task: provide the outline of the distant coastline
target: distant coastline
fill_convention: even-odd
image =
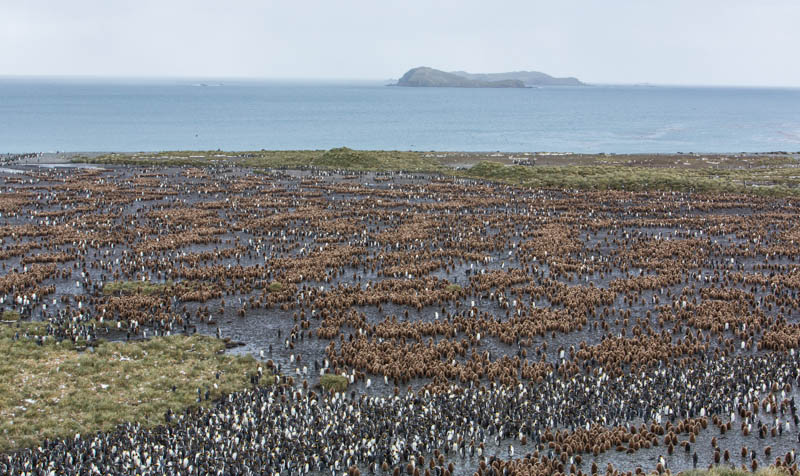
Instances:
[[[447,72],[424,66],[413,68],[406,73],[394,84],[389,86],[412,87],[448,87],[471,88],[520,88],[546,86],[584,86],[586,85],[575,77],[558,78],[536,71],[523,71],[500,73],[474,74],[463,71]]]

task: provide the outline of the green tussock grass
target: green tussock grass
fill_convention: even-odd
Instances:
[[[717,466],[710,469],[696,470],[691,470],[679,473],[681,476],[787,476],[788,472],[782,470],[781,468],[769,467],[758,469],[755,473],[750,471],[746,471],[742,469],[735,469],[723,466]]]
[[[24,323],[18,322],[10,324],[0,325],[0,340],[5,339],[11,339],[14,335],[18,333],[21,335],[27,333],[28,335],[37,336],[44,335],[46,332],[46,323],[41,321],[35,322],[26,322]]]
[[[321,156],[326,151],[322,150],[298,150],[296,151],[259,151],[246,153],[244,157],[237,162],[239,165],[256,168],[271,168],[282,169],[305,168],[311,167],[313,160]]]
[[[539,188],[646,191],[659,190],[704,193],[749,193],[768,196],[800,196],[800,169],[791,168],[741,169],[682,168],[619,166],[533,166],[507,165],[489,161],[482,161],[470,168],[457,173],[463,177],[483,179]]]
[[[194,166],[199,167],[219,165],[235,165],[254,168],[316,168],[359,171],[397,171],[422,172],[440,172],[445,169],[437,160],[424,157],[421,153],[409,151],[360,151],[343,147],[329,150],[261,151],[236,152],[204,151],[179,151],[151,153],[139,153],[129,154],[119,153],[107,154],[91,158],[82,156],[74,157],[71,161],[75,163],[87,163],[111,165],[157,166]]]
[[[126,343],[99,343],[93,352],[77,352],[69,342],[58,344],[51,342],[40,346],[27,339],[11,340],[14,333],[42,334],[44,327],[39,323],[22,326],[2,326],[0,337],[0,413],[0,452],[36,445],[45,438],[66,437],[110,429],[123,422],[134,421],[149,426],[164,424],[167,407],[178,414],[188,407],[208,404],[224,395],[250,386],[250,376],[258,369],[258,362],[251,357],[235,357],[221,353],[225,346],[223,342],[207,336],[175,336],[155,338],[147,341]],[[204,391],[209,388],[211,400],[197,403],[197,387]],[[266,384],[273,382],[270,378],[261,380]]]
[[[20,319],[20,315],[18,311],[12,310],[3,310],[1,317],[0,315],[0,320],[9,321],[17,321]]]
[[[345,147],[328,150],[318,158],[312,161],[312,165],[322,168],[361,171],[396,171],[427,172],[439,172],[444,169],[436,160],[423,157],[420,153],[414,152],[388,151],[363,151],[353,150]]]
[[[450,284],[446,286],[445,290],[449,292],[456,292],[461,291],[462,287],[460,285],[456,284]]]
[[[149,281],[115,281],[111,282],[105,283],[103,287],[103,293],[107,295],[116,294],[138,294],[153,295],[162,293],[168,290],[174,284],[170,282],[162,283],[153,283]]]
[[[118,153],[104,154],[92,157],[78,155],[69,160],[73,163],[85,163],[107,165],[127,165],[152,167],[153,166],[185,166],[202,167],[222,165],[230,165],[241,160],[250,153],[231,153],[219,151],[164,151],[160,152]]]
[[[708,157],[666,154],[586,155],[570,155],[558,158],[558,164],[528,166],[508,165],[488,160],[481,161],[468,169],[456,171],[444,166],[443,162],[430,154],[411,151],[365,151],[341,147],[328,150],[262,151],[232,152],[210,151],[170,151],[154,153],[107,154],[91,158],[76,156],[72,162],[118,165],[207,167],[225,165],[236,165],[256,169],[303,169],[312,168],[349,171],[403,171],[447,174],[468,178],[482,179],[538,188],[645,191],[656,190],[707,193],[745,193],[775,197],[800,196],[800,170],[798,161],[788,156],[758,156],[726,157],[713,154]]]
[[[71,163],[86,163],[108,165],[158,166],[196,166],[201,167],[215,164],[205,157],[199,158],[190,157],[183,154],[170,155],[166,154],[136,154],[113,153],[92,157],[79,156],[71,159]]]
[[[283,289],[283,285],[282,283],[277,281],[272,281],[268,286],[268,290],[271,292],[278,292],[282,290]]]
[[[350,149],[342,148],[329,150],[268,150],[237,152],[203,151],[169,151],[153,153],[112,153],[94,157],[78,156],[72,158],[70,162],[112,165],[156,166],[187,166],[202,167],[218,165],[236,165],[255,168],[299,169],[312,167],[325,168],[347,168],[348,165],[354,167],[352,170],[379,170],[400,170],[399,165],[424,167],[430,169],[440,169],[438,162],[423,158],[415,152],[373,151],[352,151],[343,155],[341,151]]]
[[[341,392],[345,391],[349,384],[348,378],[340,375],[330,374],[325,374],[320,377],[319,383],[322,387],[329,391],[337,392]]]

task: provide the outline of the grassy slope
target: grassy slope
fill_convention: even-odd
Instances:
[[[800,196],[800,170],[797,161],[785,156],[760,156],[727,158],[714,156],[710,158],[691,156],[645,155],[598,156],[576,155],[563,158],[565,165],[540,165],[532,166],[510,165],[484,160],[465,170],[455,170],[444,166],[443,161],[428,154],[403,151],[358,151],[344,148],[325,151],[262,151],[226,153],[216,151],[143,153],[137,154],[110,154],[94,158],[77,158],[72,161],[104,164],[153,165],[183,165],[202,166],[232,164],[256,168],[315,168],[361,171],[406,171],[440,173],[468,178],[482,179],[535,187],[598,190],[608,189],[751,193],[776,196]]]
[[[194,166],[202,166],[232,164],[256,168],[299,168],[314,167],[326,169],[344,169],[358,171],[391,171],[438,172],[445,168],[435,160],[415,152],[395,151],[357,151],[346,148],[338,148],[327,151],[319,150],[289,151],[259,151],[232,153],[224,153],[212,151],[171,152],[128,154],[109,154],[93,158],[77,157],[71,161],[78,163],[89,163],[113,165],[129,165],[152,166],[156,165],[175,166],[189,165]]]
[[[608,189],[637,191],[644,190],[654,190],[708,192],[738,192],[780,196],[800,195],[800,169],[786,168],[748,169],[675,168],[597,165],[599,166],[537,166],[505,165],[484,160],[469,169],[459,172],[462,176],[536,187],[604,190]]]
[[[442,166],[432,159],[422,157],[419,153],[413,152],[389,151],[358,151],[342,147],[344,148],[331,149],[312,161],[312,165],[323,168],[362,171],[381,171],[398,170],[420,172],[438,172],[443,170]]]
[[[197,403],[197,388],[209,389],[211,400],[250,386],[249,375],[256,371],[258,363],[250,357],[235,357],[219,353],[225,347],[221,341],[205,336],[176,336],[155,338],[144,342],[120,343],[101,343],[91,352],[77,352],[67,343],[38,345],[27,339],[13,340],[14,332],[42,333],[41,324],[25,324],[20,328],[9,326],[0,326],[0,419],[0,451],[35,445],[43,439],[109,429],[124,421],[135,421],[145,425],[163,424],[166,409],[170,408],[176,413]],[[220,379],[215,378],[216,372],[220,372]]]

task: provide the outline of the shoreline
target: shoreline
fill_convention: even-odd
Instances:
[[[493,161],[508,165],[519,164],[527,160],[535,160],[535,165],[558,166],[583,165],[634,165],[662,167],[681,166],[679,159],[690,160],[694,158],[705,159],[713,167],[715,160],[741,160],[745,162],[752,158],[776,157],[793,159],[800,166],[800,151],[738,152],[731,152],[615,153],[600,152],[594,153],[516,151],[512,152],[488,151],[386,151],[379,152],[398,152],[416,154],[424,158],[433,159],[448,167],[469,167],[481,161]],[[214,154],[227,156],[226,158],[237,158],[260,153],[322,152],[323,150],[308,149],[295,151],[291,150],[275,150],[263,149],[259,151],[238,150],[234,151],[197,151],[188,149],[173,151],[144,151],[130,152],[108,151],[38,152],[26,153],[0,153],[0,161],[5,165],[33,165],[74,163],[77,158],[85,163],[91,163],[92,159],[111,156],[132,157],[147,157],[155,159],[176,156],[187,158],[207,158]],[[677,162],[671,163],[664,159],[671,159]]]
[[[231,152],[215,151],[178,151],[151,153],[78,153],[28,154],[20,156],[0,156],[1,173],[10,173],[27,168],[60,167],[113,167],[128,166],[151,167],[237,167],[268,175],[277,170],[322,170],[361,173],[393,173],[432,174],[470,180],[480,180],[537,189],[583,190],[589,191],[610,190],[633,192],[683,192],[705,194],[733,193],[773,197],[800,197],[800,153],[783,152],[724,154],[615,154],[434,152],[384,151],[355,150],[343,147],[328,150],[260,151]]]

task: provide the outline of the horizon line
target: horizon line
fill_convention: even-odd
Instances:
[[[328,77],[277,77],[255,76],[210,76],[164,75],[160,76],[140,75],[110,75],[102,74],[98,75],[90,74],[86,75],[70,74],[0,74],[0,80],[26,79],[39,80],[87,80],[100,81],[104,80],[115,81],[210,81],[267,82],[291,81],[304,82],[369,82],[373,83],[382,82],[396,82],[398,78],[360,78]],[[623,86],[646,87],[682,87],[715,88],[768,89],[800,89],[800,85],[729,84],[709,83],[669,83],[647,82],[588,82],[580,80],[583,84],[579,86],[543,85],[541,87],[567,88],[571,87],[578,88],[588,86]]]

